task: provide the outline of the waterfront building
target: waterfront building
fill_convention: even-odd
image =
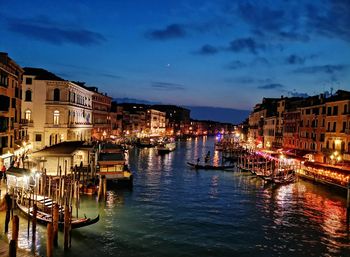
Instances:
[[[252,142],[256,146],[262,147],[268,145],[272,146],[272,142],[264,140],[264,131],[265,119],[269,117],[275,116],[277,111],[277,103],[280,99],[272,98],[263,98],[262,103],[256,104],[253,111],[249,116],[249,125],[248,140]],[[271,125],[270,127],[270,128],[275,125]]]
[[[115,102],[112,102],[111,105],[110,120],[111,118],[111,130],[112,128],[111,134],[114,136],[121,136],[123,131],[123,107],[119,105]]]
[[[190,129],[189,128],[190,122],[190,110],[185,108],[173,105],[153,105],[152,108],[166,113],[166,134],[169,135],[177,135],[179,136],[185,134],[186,130]]]
[[[0,55],[0,168],[4,165],[9,168],[13,160],[13,156],[16,155],[16,151],[21,151],[21,148],[23,148],[27,138],[26,125],[21,123],[21,114],[22,80],[23,69],[5,53],[1,52]]]
[[[282,145],[285,150],[291,150],[293,149],[303,155],[309,154],[309,158],[314,161],[331,163],[335,163],[343,161],[350,161],[350,92],[342,90],[338,90],[335,94],[327,97],[323,94],[304,98],[289,98],[271,99],[268,101],[264,98],[262,104],[257,104],[249,117],[249,139],[255,143],[255,146],[262,146],[266,148],[280,148]]]
[[[92,97],[93,93],[87,89],[72,82],[63,79],[50,72],[40,68],[24,68],[23,85],[22,110],[22,115],[28,124],[28,131],[29,139],[32,143],[35,150],[41,149],[46,146],[50,146],[65,141],[90,141],[92,128]]]
[[[324,124],[325,132],[324,139],[325,143],[321,149],[322,149],[328,162],[335,162],[345,160],[350,161],[350,91],[338,90],[334,95],[326,99],[325,103],[323,107],[324,113]],[[333,155],[336,154],[337,156]]]
[[[36,163],[36,167],[38,170],[42,170],[46,169],[48,175],[55,175],[59,174],[60,167],[62,174],[69,174],[75,166],[80,167],[90,167],[90,171],[95,167],[94,162],[95,164],[95,154],[92,146],[83,141],[66,141],[45,148],[41,150],[35,152],[31,154],[31,158],[34,163]]]
[[[121,103],[123,104],[118,104],[119,108],[121,108],[122,112],[122,123],[123,135],[127,136],[128,137],[143,137],[147,136],[146,133],[146,114],[148,106],[147,105],[139,104],[125,103]]]
[[[313,159],[317,158],[316,159],[321,162],[323,158],[320,154],[324,146],[325,137],[325,124],[324,99],[322,95],[320,96],[315,96],[304,99],[299,108],[300,112],[299,138],[297,145],[299,150],[303,150],[306,154],[308,152],[313,155]]]
[[[153,109],[148,109],[146,113],[146,133],[150,136],[164,136],[165,134],[165,129],[166,113],[152,108]]]
[[[92,99],[92,121],[93,125],[92,134],[92,140],[102,140],[110,137],[112,133],[111,116],[110,112],[111,110],[111,106],[112,98],[104,94],[99,92],[97,87],[87,87],[87,89],[93,92]]]
[[[264,119],[263,132],[263,138],[262,142],[264,142],[264,147],[270,149],[268,148],[274,147],[274,149],[277,145],[276,144],[276,135],[275,137],[276,132],[276,128],[277,120],[278,120],[276,116],[269,116],[271,117],[267,117]]]

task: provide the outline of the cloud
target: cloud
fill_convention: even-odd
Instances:
[[[38,40],[57,45],[61,45],[67,43],[74,44],[82,46],[98,45],[106,41],[105,37],[102,34],[85,29],[76,28],[76,26],[64,25],[56,23],[44,16],[30,18],[28,19],[18,19],[12,18],[8,19],[8,29],[13,32],[20,34],[26,37]]]
[[[151,39],[158,40],[165,40],[177,38],[182,38],[186,36],[185,26],[184,25],[176,24],[171,24],[164,28],[165,29],[152,30],[147,33],[146,34],[147,37]]]
[[[289,91],[287,92],[289,96],[290,95],[292,97],[299,97],[306,98],[310,96],[306,93],[298,92],[294,89],[293,91]]]
[[[248,1],[238,4],[236,10],[239,17],[248,24],[255,35],[268,40],[272,40],[276,39],[284,41],[294,41],[305,42],[310,41],[311,35],[319,35],[330,38],[340,38],[350,42],[350,31],[349,27],[350,21],[350,0],[327,0],[325,1],[305,1],[301,3],[297,1],[283,1],[283,6],[277,3],[273,5],[269,5],[269,1],[256,1],[253,3]]]
[[[248,65],[238,60],[234,60],[236,61],[231,61],[230,63],[226,65],[226,68],[231,70],[235,70],[243,68],[247,66]]]
[[[281,84],[277,83],[270,83],[272,84],[267,84],[260,86],[256,87],[259,89],[269,90],[272,89],[280,89],[285,87]]]
[[[225,82],[230,83],[247,84],[253,84],[257,83],[262,84],[271,83],[272,81],[272,79],[268,78],[264,79],[258,78],[254,78],[250,76],[248,77],[239,77],[235,78],[225,79]]]
[[[314,5],[310,4],[306,6],[307,25],[310,30],[318,34],[328,37],[333,38],[333,37],[342,38],[343,40],[350,41],[350,31],[349,27],[350,21],[350,1],[346,0],[332,0],[334,1],[329,1],[328,5]]]
[[[198,51],[194,52],[201,55],[213,55],[219,52],[219,48],[216,47],[208,44],[203,45]]]
[[[295,65],[296,64],[304,64],[305,62],[305,58],[298,56],[294,54],[292,54],[288,56],[285,61],[286,61],[287,64]]]
[[[335,72],[339,72],[344,70],[348,67],[345,65],[322,65],[318,66],[312,66],[300,68],[294,70],[294,73],[299,73],[312,74],[319,73],[334,74]]]
[[[106,73],[102,73],[98,75],[109,78],[117,79],[121,79],[122,77],[118,75],[110,74]]]
[[[266,46],[265,44],[261,43],[257,43],[253,38],[249,37],[247,38],[239,38],[234,40],[230,42],[230,44],[228,48],[229,51],[238,52],[246,51],[256,54],[261,50],[265,50]]]
[[[283,3],[288,7],[280,8],[270,8],[270,6],[265,5],[258,3],[253,5],[253,4],[245,2],[246,3],[239,4],[237,10],[239,15],[245,22],[251,26],[253,31],[255,35],[269,39],[274,38],[279,40],[290,41],[304,41],[304,42],[309,40],[309,36],[305,33],[299,31],[299,22],[298,18],[300,15],[300,6],[287,3]]]
[[[262,57],[258,57],[256,58],[252,61],[252,65],[270,65],[270,63],[266,58]]]
[[[151,85],[152,88],[158,90],[174,91],[185,90],[185,89],[184,85],[174,83],[162,82],[152,82]]]

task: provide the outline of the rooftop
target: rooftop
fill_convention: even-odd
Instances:
[[[30,75],[35,76],[35,79],[38,80],[44,80],[61,81],[65,81],[65,80],[50,72],[46,70],[41,68],[25,67],[24,70],[24,75]]]
[[[124,161],[124,154],[122,153],[101,153],[99,159],[99,161]]]
[[[67,142],[62,142],[58,144],[51,146],[35,152],[31,155],[34,157],[49,156],[57,156],[72,155],[75,151],[83,148],[88,149],[93,147],[91,145],[87,145],[86,142],[82,141],[65,141]]]

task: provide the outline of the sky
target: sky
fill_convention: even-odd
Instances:
[[[209,106],[249,110],[264,97],[297,96],[315,95],[327,91],[341,89],[350,90],[350,0],[276,1],[188,0],[166,1],[162,0],[126,1],[111,0],[89,1],[68,0],[52,1],[36,1],[0,0],[0,51],[5,52],[23,67],[37,67],[46,69],[67,80],[83,81],[92,86],[96,86],[113,97],[142,99],[150,101],[188,106]]]

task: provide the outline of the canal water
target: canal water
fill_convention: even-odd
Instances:
[[[177,148],[174,152],[159,156],[154,149],[132,149],[129,153],[130,166],[134,174],[134,187],[132,191],[124,190],[109,191],[106,203],[97,203],[94,197],[83,197],[79,214],[92,217],[99,214],[101,219],[97,224],[73,231],[72,247],[68,252],[63,251],[63,238],[60,232],[59,248],[55,250],[55,256],[94,256],[98,257],[117,256],[246,256],[350,256],[350,239],[346,217],[346,200],[344,195],[318,185],[303,181],[288,185],[276,187],[266,186],[261,180],[247,173],[202,170],[195,171],[186,166],[186,162],[195,160],[199,157],[203,160],[206,153],[210,151],[214,163],[220,164],[220,153],[214,151],[214,138],[205,137],[177,143]],[[30,249],[34,247],[27,235],[27,224],[25,218],[21,217],[20,240],[19,247]],[[41,255],[45,255],[45,228],[39,225],[35,245],[36,251]],[[2,233],[4,216],[2,212],[0,227]]]

